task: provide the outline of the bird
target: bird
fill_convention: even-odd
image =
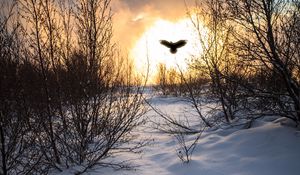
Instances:
[[[165,46],[169,48],[170,48],[170,52],[173,54],[174,54],[176,53],[178,48],[183,47],[185,44],[186,46],[187,40],[180,40],[174,43],[170,41],[171,42],[164,40],[160,40],[160,43]]]

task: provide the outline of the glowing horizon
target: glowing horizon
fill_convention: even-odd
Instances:
[[[199,56],[202,52],[198,33],[194,28],[190,19],[188,18],[184,18],[175,22],[159,19],[147,30],[143,34],[136,42],[134,46],[130,51],[130,55],[134,60],[136,73],[144,76],[147,74],[147,70],[149,70],[148,83],[153,84],[157,73],[157,68],[158,64],[165,64],[167,69],[174,68],[183,72],[187,70],[188,66],[188,60],[193,56]],[[168,48],[160,44],[160,40],[165,40],[175,42],[182,39],[187,40],[187,44],[181,48],[179,48],[176,54],[171,54]]]

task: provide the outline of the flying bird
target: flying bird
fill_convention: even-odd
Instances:
[[[186,46],[187,41],[185,40],[180,40],[174,43],[170,41],[171,42],[164,40],[160,40],[160,43],[165,46],[169,48],[170,48],[170,52],[173,54],[174,54],[176,53],[178,48],[183,47],[185,44]]]

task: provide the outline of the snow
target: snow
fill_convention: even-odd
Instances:
[[[293,175],[300,175],[300,131],[294,127],[292,123],[284,118],[267,117],[253,121],[252,127],[248,129],[238,126],[236,127],[224,124],[219,128],[205,130],[202,134],[192,156],[192,160],[188,163],[182,163],[178,157],[176,152],[178,145],[174,136],[165,134],[153,129],[153,122],[149,122],[145,125],[140,127],[138,131],[142,137],[154,139],[151,145],[144,148],[144,152],[132,162],[139,167],[133,170],[127,171],[117,171],[107,168],[97,168],[86,173],[92,175],[100,174],[105,175],[109,175],[113,174],[118,175],[280,175],[284,174]],[[181,118],[183,116],[189,117],[193,120],[193,110],[188,103],[180,100],[180,98],[172,97],[148,96],[149,102],[161,111],[168,114],[173,117]],[[146,115],[150,121],[161,122],[161,119],[156,115],[154,111],[149,111]],[[59,173],[62,175],[75,173],[73,169]],[[193,136],[188,136],[186,142],[193,142]],[[132,155],[123,155],[122,159],[128,158],[132,159]]]

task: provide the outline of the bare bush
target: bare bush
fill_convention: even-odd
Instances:
[[[234,60],[229,45],[232,36],[231,31],[231,26],[227,24],[224,14],[224,10],[222,1],[214,0],[210,0],[202,2],[196,2],[196,13],[190,12],[190,18],[195,28],[198,32],[203,53],[199,57],[195,56],[190,65],[192,70],[200,73],[197,73],[210,79],[210,90],[214,98],[217,98],[220,103],[223,114],[227,122],[230,122],[235,116],[235,111],[237,100],[237,90],[239,85],[234,80],[235,72],[239,68]],[[205,26],[208,34],[202,35],[202,28],[201,24]]]
[[[296,1],[289,2],[281,1],[266,0],[260,1],[253,0],[251,1],[234,1],[226,2],[228,19],[235,25],[235,43],[234,48],[238,49],[239,61],[252,67],[257,72],[263,70],[266,72],[264,76],[268,81],[253,85],[255,92],[254,96],[258,96],[263,98],[267,98],[276,103],[276,109],[271,112],[290,118],[299,124],[299,91],[299,56],[297,53],[299,49],[299,40],[291,38],[299,38],[296,34],[299,29],[299,3]]]
[[[196,147],[202,133],[202,131],[198,133],[197,134],[193,140],[189,141],[192,143],[188,143],[188,141],[186,139],[187,136],[189,136],[188,133],[181,133],[181,132],[175,135],[176,140],[177,139],[179,147],[177,150],[177,155],[182,162],[185,163],[189,163],[191,159],[193,152]]]
[[[0,18],[0,96],[1,100],[0,105],[0,174],[33,174],[46,172],[46,168],[40,167],[40,161],[42,156],[37,149],[32,149],[35,142],[35,138],[31,128],[29,117],[32,113],[25,97],[24,85],[20,76],[21,72],[20,71],[25,65],[23,62],[23,58],[20,54],[23,49],[21,46],[21,39],[19,36],[21,33],[21,27],[18,20],[18,16],[13,13],[17,4],[14,1],[6,4],[1,2],[1,8],[8,10],[6,11],[2,11]]]
[[[67,4],[59,1],[51,0],[42,1],[38,0],[21,0],[16,2],[18,9],[11,8],[9,15],[14,13],[18,14],[17,26],[6,25],[13,20],[1,16],[0,45],[1,55],[0,66],[1,98],[0,109],[1,173],[6,174],[45,174],[50,171],[62,171],[73,166],[79,166],[78,174],[83,173],[96,166],[103,166],[115,168],[128,168],[125,160],[115,161],[108,159],[118,155],[123,152],[138,153],[144,144],[132,132],[143,121],[142,116],[145,111],[142,96],[143,89],[138,87],[131,78],[132,72],[128,71],[131,65],[125,62],[112,40],[112,17],[109,0],[98,0],[94,1],[80,0]]]

